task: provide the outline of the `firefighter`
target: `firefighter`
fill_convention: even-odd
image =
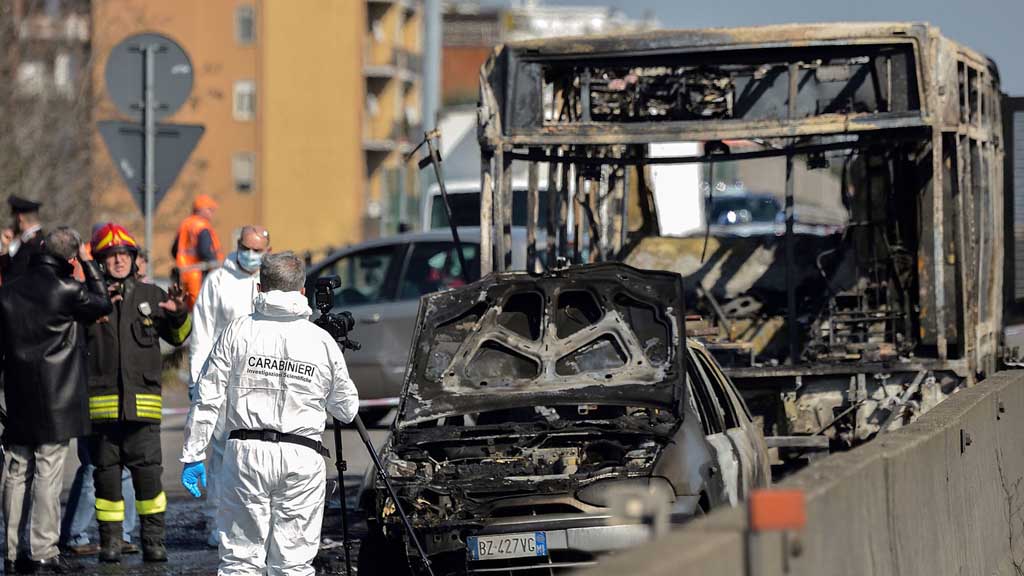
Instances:
[[[100,561],[119,562],[122,552],[122,527],[125,511],[121,488],[121,471],[124,466],[130,470],[136,497],[136,509],[140,517],[143,558],[150,563],[166,561],[164,513],[166,509],[166,497],[161,484],[161,459],[160,428],[162,404],[161,387],[162,359],[159,342],[161,338],[175,346],[181,345],[191,332],[191,319],[179,288],[173,286],[169,295],[156,285],[139,282],[136,277],[138,244],[126,229],[114,223],[108,223],[96,230],[92,239],[92,253],[103,270],[114,309],[110,315],[89,328],[89,409],[94,434],[89,438],[91,459],[95,466],[96,514],[100,529]]]
[[[218,204],[208,195],[200,194],[193,200],[193,214],[184,219],[179,227],[178,234],[172,247],[172,255],[175,260],[178,280],[185,292],[185,301],[189,311],[197,300],[205,272],[217,266],[224,257],[218,237],[212,227],[212,220]]]

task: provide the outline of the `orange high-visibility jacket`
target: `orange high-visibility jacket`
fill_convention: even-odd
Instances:
[[[177,240],[176,264],[179,274],[179,281],[185,292],[186,303],[190,309],[197,299],[206,267],[205,262],[200,259],[197,251],[200,233],[204,230],[209,230],[216,257],[214,265],[218,264],[223,258],[222,252],[219,240],[209,221],[201,216],[194,214],[184,219],[180,225]]]

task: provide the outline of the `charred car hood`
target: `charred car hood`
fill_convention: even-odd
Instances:
[[[396,427],[401,428],[444,417],[527,406],[587,404],[655,407],[679,416],[685,393],[682,347],[684,318],[682,277],[674,273],[643,271],[616,262],[570,268],[537,276],[521,272],[492,274],[466,287],[428,295],[421,300]]]

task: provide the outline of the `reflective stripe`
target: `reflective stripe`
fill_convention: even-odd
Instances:
[[[95,420],[104,420],[117,419],[119,415],[119,396],[115,394],[113,395],[107,395],[93,396],[89,398],[89,409],[90,419]]]
[[[136,408],[136,413],[139,418],[147,418],[161,420],[162,416],[162,411],[160,407],[143,404],[139,404]]]
[[[100,498],[96,498],[96,516],[98,521],[105,522],[120,522],[124,520],[125,516],[125,505],[123,500],[117,501],[111,501]]]
[[[89,398],[89,418],[93,420],[115,420],[120,412],[118,400],[118,395],[112,394],[103,396],[94,396]]]
[[[89,406],[97,406],[111,404],[117,405],[118,401],[118,395],[105,395],[101,396],[94,396],[89,398]]]
[[[162,420],[162,396],[153,394],[136,394],[136,413],[139,418],[144,418],[158,420]]]
[[[191,332],[192,328],[192,321],[190,313],[181,326],[175,329],[171,329],[170,335],[172,340],[170,344],[178,345],[184,342]]]
[[[165,512],[167,507],[167,500],[165,492],[161,492],[155,497],[148,500],[136,500],[136,509],[139,515],[150,515]]]

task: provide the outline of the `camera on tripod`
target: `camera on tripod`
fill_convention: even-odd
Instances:
[[[321,315],[313,322],[318,326],[326,330],[337,343],[344,349],[357,350],[361,349],[359,343],[349,339],[349,333],[355,328],[355,321],[351,313],[347,311],[335,313],[330,312],[334,306],[334,291],[342,285],[339,277],[332,275],[316,279],[314,298],[315,304]]]

